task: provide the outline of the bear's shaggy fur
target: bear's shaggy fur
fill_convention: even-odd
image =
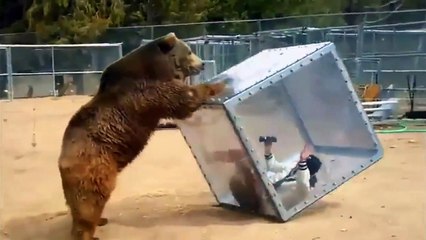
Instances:
[[[143,150],[160,119],[165,118],[185,119],[198,109],[205,100],[222,92],[225,84],[204,84],[189,86],[179,80],[174,79],[174,73],[177,68],[183,69],[188,74],[195,74],[199,72],[201,64],[187,46],[173,34],[169,34],[133,51],[107,68],[102,75],[98,92],[89,102],[81,107],[72,117],[67,126],[64,133],[61,151],[58,163],[64,194],[72,216],[72,236],[74,240],[89,240],[96,239],[94,235],[96,227],[107,223],[107,218],[101,218],[103,210],[115,187],[117,176]]]

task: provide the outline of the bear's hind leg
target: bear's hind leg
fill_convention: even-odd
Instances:
[[[104,226],[109,223],[107,222],[110,221],[106,218],[101,217],[98,223],[98,226]]]
[[[84,196],[77,201],[72,212],[73,221],[72,232],[73,240],[92,240],[99,239],[94,237],[95,231],[97,226],[101,223],[101,219],[102,213],[107,201],[107,199],[97,194],[87,194],[90,196]]]

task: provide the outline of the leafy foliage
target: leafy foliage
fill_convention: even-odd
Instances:
[[[124,26],[147,25],[153,25],[188,22],[234,20],[241,19],[253,19],[283,17],[294,15],[344,12],[357,12],[365,10],[368,5],[369,9],[390,10],[394,1],[384,0],[251,0],[118,0],[0,0],[0,28],[7,28],[18,31],[23,29],[37,32],[43,42],[64,43],[73,43],[94,42],[105,32],[107,28]],[[276,21],[273,27],[314,26],[323,26],[359,23],[361,16],[353,15],[342,18],[338,17],[324,17],[312,19],[299,19]],[[209,27],[208,32],[220,33],[225,31],[232,32],[248,32],[259,27],[249,23],[231,23],[226,25],[222,24],[214,24]],[[425,0],[404,0],[404,7],[415,8],[426,8]],[[264,20],[265,27],[272,23]]]
[[[122,0],[77,0],[73,1],[69,0],[35,0],[27,12],[28,26],[29,30],[36,31],[40,36],[44,40],[52,39],[55,43],[71,43],[92,42],[110,26],[119,26],[125,16],[125,9]]]

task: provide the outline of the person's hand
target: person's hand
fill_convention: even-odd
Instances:
[[[300,154],[300,161],[306,161],[307,158],[312,154],[313,154],[313,147],[311,145],[307,144],[306,143],[303,149]]]

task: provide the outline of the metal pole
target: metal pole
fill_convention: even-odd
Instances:
[[[51,62],[52,70],[53,86],[53,93],[54,97],[57,97],[56,85],[55,78],[55,63],[54,50],[54,46],[52,46],[51,49],[51,56],[52,64]]]
[[[122,44],[120,44],[119,47],[118,51],[120,52],[118,52],[119,54],[118,58],[122,58],[123,54],[122,48]]]
[[[358,26],[357,38],[356,47],[356,81],[359,83],[361,79],[359,79],[361,74],[361,63],[360,58],[362,57],[363,53],[363,49],[364,31],[364,27],[366,16],[365,14],[363,20]]]
[[[154,28],[156,27],[153,26],[151,27],[150,28],[151,39],[154,39]]]
[[[13,76],[12,57],[11,51],[11,47],[6,47],[6,61],[7,67],[8,91],[8,97],[11,102],[14,98],[14,89]]]

